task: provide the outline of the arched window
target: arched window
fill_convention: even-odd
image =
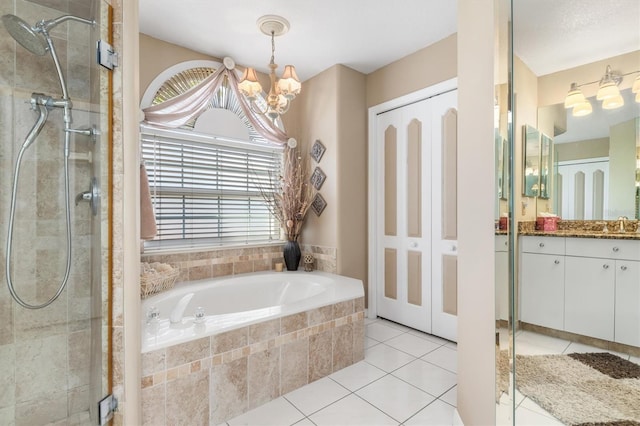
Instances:
[[[273,180],[279,176],[282,162],[282,146],[268,142],[253,129],[233,93],[224,84],[212,98],[209,107],[200,116],[178,129],[163,129],[141,124],[141,153],[147,170],[158,231],[156,238],[145,243],[145,250],[232,245],[258,244],[280,239],[279,225],[269,212],[262,195],[271,188]],[[220,64],[200,61],[183,63],[169,69],[156,78],[147,89],[141,103],[142,107],[159,104],[187,91],[213,73]]]

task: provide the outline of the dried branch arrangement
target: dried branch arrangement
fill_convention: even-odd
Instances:
[[[297,241],[299,237],[307,212],[315,195],[315,190],[309,180],[309,171],[310,167],[307,155],[303,155],[294,147],[287,146],[284,151],[283,174],[278,176],[270,175],[269,183],[267,188],[261,187],[261,193],[270,211],[280,223],[288,241]]]

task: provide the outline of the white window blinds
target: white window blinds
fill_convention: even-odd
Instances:
[[[141,132],[141,142],[142,156],[147,170],[158,230],[156,238],[145,243],[145,249],[248,244],[258,244],[280,239],[279,224],[269,211],[260,192],[269,188],[270,176],[280,176],[282,164],[282,148],[266,145],[234,141],[179,130],[167,131],[142,127]]]

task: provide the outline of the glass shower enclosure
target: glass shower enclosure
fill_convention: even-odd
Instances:
[[[0,425],[98,424],[98,403],[109,391],[109,213],[108,194],[110,170],[110,71],[96,64],[96,41],[109,39],[110,6],[101,0],[3,0],[0,5],[3,24],[0,28],[0,191],[0,382]]]

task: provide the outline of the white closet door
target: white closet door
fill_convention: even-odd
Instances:
[[[558,167],[558,173],[561,177],[560,181],[562,185],[562,203],[561,210],[563,218],[575,220],[601,220],[605,218],[608,210],[608,198],[607,191],[609,180],[608,160],[596,161],[573,161],[561,162]]]
[[[404,325],[456,341],[457,286],[456,282],[457,270],[456,200],[455,165],[456,111],[457,91],[452,91],[380,114],[376,118],[376,150],[378,154],[376,181],[373,190],[379,195],[377,207],[379,218],[375,238],[376,287],[376,302],[378,315]],[[448,134],[453,144],[443,145],[443,137]],[[442,162],[448,159],[444,168]],[[444,175],[449,177],[445,183]]]
[[[377,254],[382,271],[378,289],[378,315],[422,331],[431,332],[430,301],[431,251],[431,220],[430,197],[431,191],[430,102],[422,101],[408,106],[380,114],[377,120],[377,138],[381,161],[380,186],[383,218],[379,232],[380,242]]]
[[[457,90],[432,98],[432,161],[433,179],[432,204],[433,208],[432,233],[432,334],[457,342]]]

